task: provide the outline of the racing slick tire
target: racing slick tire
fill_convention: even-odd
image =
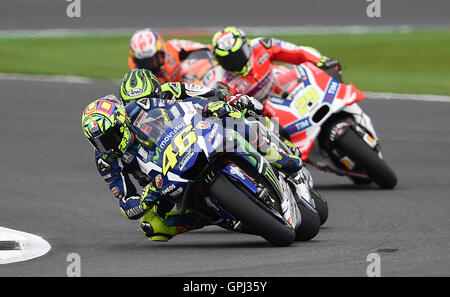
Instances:
[[[345,155],[355,162],[380,188],[387,189],[391,189],[395,187],[397,183],[397,178],[392,169],[388,166],[384,160],[380,158],[377,152],[367,145],[361,137],[359,137],[353,129],[347,129],[347,131],[340,137],[335,142],[337,148]]]
[[[327,221],[328,217],[328,206],[327,202],[316,190],[312,189],[310,191],[311,198],[314,200],[315,205],[315,209],[316,209],[319,215],[320,221],[320,225],[322,225]]]
[[[320,223],[320,216],[315,208],[303,199],[302,199],[296,203],[300,211],[301,217],[301,224],[297,227],[295,241],[308,241],[315,237],[318,233],[320,229],[321,224]]]
[[[281,222],[272,215],[265,205],[258,201],[249,193],[245,193],[241,187],[236,185],[227,177],[222,174],[220,174],[209,188],[209,192],[218,200],[219,205],[251,229],[253,233],[258,234],[274,245],[277,246],[288,246],[295,241],[295,229]]]

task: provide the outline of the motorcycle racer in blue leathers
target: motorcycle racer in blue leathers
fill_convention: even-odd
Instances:
[[[165,203],[161,196],[148,176],[142,172],[136,160],[136,156],[140,146],[139,131],[135,126],[144,110],[149,110],[156,107],[161,108],[169,107],[174,99],[181,100],[185,98],[201,109],[203,117],[218,116],[226,115],[239,117],[241,113],[223,101],[211,102],[211,99],[220,101],[220,94],[213,90],[195,90],[179,84],[166,85],[166,89],[151,77],[151,72],[145,71],[151,78],[145,80],[146,86],[142,85],[142,92],[138,90],[139,82],[133,81],[133,76],[126,75],[121,86],[122,101],[129,102],[126,107],[116,98],[110,95],[99,99],[89,104],[84,111],[82,118],[82,125],[84,134],[94,147],[97,169],[113,193],[118,198],[122,213],[129,219],[141,219],[141,229],[150,240],[165,241],[180,233],[190,230],[203,227],[207,222],[197,214],[188,211],[185,215],[181,215],[176,211],[170,211],[173,205]],[[279,168],[287,170],[298,171],[302,162],[298,157],[271,152],[271,155],[276,155],[276,159],[273,164],[278,164]],[[131,180],[131,174],[143,189],[141,196]],[[141,92],[141,96],[136,96],[131,100],[126,96]],[[126,91],[128,86],[136,90],[132,92]],[[206,94],[210,96],[205,99],[199,96]],[[158,99],[166,97],[173,100]],[[249,109],[250,103],[245,107]],[[134,70],[138,72],[143,70]]]

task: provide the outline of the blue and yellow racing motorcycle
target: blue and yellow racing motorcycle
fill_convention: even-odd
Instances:
[[[168,199],[177,206],[181,214],[185,213],[188,209],[208,218],[209,222],[231,230],[258,235],[277,246],[287,246],[296,241],[305,241],[314,238],[319,232],[321,221],[316,205],[319,197],[326,203],[312,188],[312,179],[305,167],[294,178],[274,169],[264,157],[234,128],[229,128],[228,124],[224,125],[223,120],[215,118],[203,118],[198,108],[191,102],[174,102],[169,106],[147,110],[143,109],[134,123],[141,144],[137,157],[141,169],[154,181],[154,185],[162,195],[162,199]]]

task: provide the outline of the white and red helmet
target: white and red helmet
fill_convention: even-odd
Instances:
[[[160,35],[156,32],[152,30],[147,28],[147,29],[140,30],[134,33],[131,39],[130,44],[130,54],[137,68],[147,69],[152,71],[155,74],[159,72],[161,67],[164,63],[165,54],[164,49],[164,41]]]

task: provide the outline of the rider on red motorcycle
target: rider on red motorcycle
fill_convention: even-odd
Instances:
[[[274,66],[273,62],[283,62],[297,65],[309,61],[315,63],[318,67],[322,67],[326,65],[328,59],[315,50],[309,47],[299,46],[283,41],[268,37],[254,39],[249,42],[246,35],[241,29],[234,27],[227,27],[222,31],[217,32],[213,37],[212,41],[214,58],[217,62],[225,71],[221,79],[217,84],[219,87],[224,85],[234,94],[238,93],[245,94],[256,98],[262,102],[270,94],[277,93],[283,90],[277,86],[273,71]]]
[[[165,42],[159,33],[150,29],[145,29],[135,32],[131,39],[130,43],[128,63],[130,69],[133,70],[137,68],[147,69],[153,72],[161,83],[172,81],[180,81],[183,75],[182,71],[181,62],[192,52],[202,50],[210,51],[212,49],[209,45],[207,46],[200,43],[187,40],[172,39]]]

